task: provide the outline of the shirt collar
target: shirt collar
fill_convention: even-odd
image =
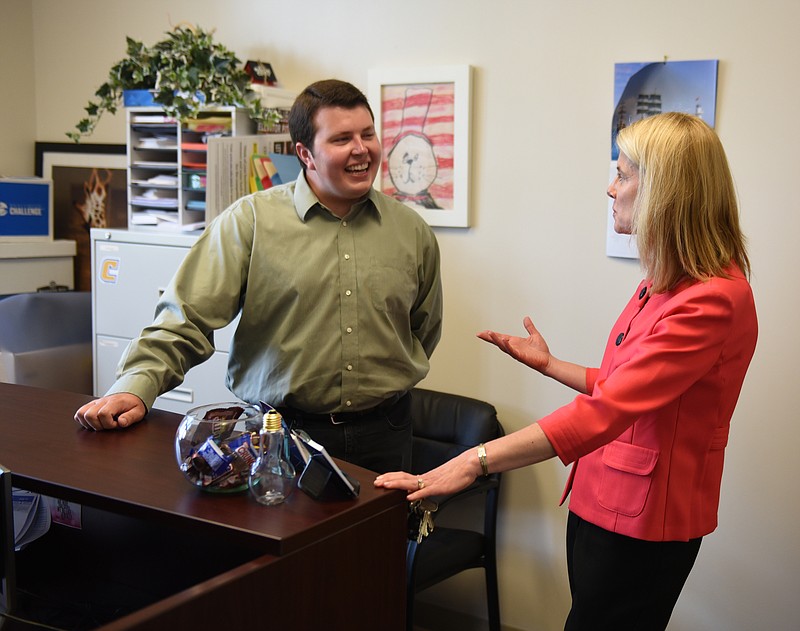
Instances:
[[[305,222],[310,212],[317,207],[324,208],[306,180],[305,174],[302,170],[296,181],[293,198],[295,209],[300,219]],[[351,213],[357,210],[366,209],[371,209],[375,216],[380,220],[381,214],[378,202],[379,194],[374,188],[371,188],[366,198],[355,204]]]

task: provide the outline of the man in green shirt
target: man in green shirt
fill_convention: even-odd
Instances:
[[[143,419],[156,397],[180,384],[188,370],[214,354],[213,333],[241,315],[230,350],[226,385],[239,398],[252,404],[262,400],[278,408],[293,426],[303,428],[335,456],[377,471],[401,470],[410,467],[411,429],[408,391],[429,372],[429,357],[440,339],[442,320],[442,297],[439,248],[432,230],[415,211],[371,187],[381,165],[382,152],[367,99],[356,87],[334,79],[311,84],[298,97],[290,113],[289,128],[303,171],[296,181],[244,197],[215,219],[199,237],[159,301],[154,322],[128,347],[120,363],[117,380],[106,395],[81,407],[74,416],[84,427],[96,430],[127,427]]]

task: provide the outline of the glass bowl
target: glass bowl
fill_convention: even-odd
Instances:
[[[255,406],[240,402],[225,402],[198,406],[187,411],[176,432],[175,441],[176,460],[182,473],[189,482],[206,491],[221,493],[235,493],[247,490],[250,468],[258,453],[259,431],[263,424],[263,413]]]

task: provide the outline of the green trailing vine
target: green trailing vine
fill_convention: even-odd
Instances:
[[[277,110],[263,107],[259,97],[250,87],[251,79],[234,53],[221,44],[214,42],[212,33],[198,27],[180,26],[166,33],[166,38],[149,47],[131,37],[127,37],[127,56],[112,66],[107,79],[97,90],[85,109],[87,114],[67,136],[75,142],[80,142],[81,138],[92,134],[103,113],[115,114],[123,102],[124,90],[141,89],[152,91],[155,103],[163,107],[166,114],[174,117],[180,122],[196,117],[206,105],[235,106],[246,108],[251,119],[268,127],[281,119]]]

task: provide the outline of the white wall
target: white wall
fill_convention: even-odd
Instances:
[[[426,386],[492,400],[508,430],[516,429],[570,400],[568,391],[537,376],[474,337],[481,328],[520,332],[522,316],[531,314],[558,356],[595,365],[599,361],[608,329],[641,276],[635,262],[607,258],[604,253],[605,214],[614,62],[630,61],[720,59],[717,129],[727,149],[741,199],[743,225],[749,236],[761,330],[759,346],[734,419],[717,532],[707,538],[670,626],[673,631],[797,629],[797,581],[800,574],[800,547],[795,542],[800,506],[793,463],[800,438],[794,393],[800,337],[797,326],[800,213],[796,192],[800,130],[797,118],[800,5],[790,0],[727,0],[620,3],[607,0],[533,0],[529,1],[411,0],[395,3],[363,0],[249,1],[145,0],[31,0],[31,15],[11,15],[23,32],[33,26],[36,126],[31,140],[62,141],[110,66],[123,55],[126,34],[151,44],[176,22],[189,21],[210,29],[242,59],[270,60],[285,88],[298,90],[315,79],[337,76],[366,88],[369,68],[471,64],[476,68],[473,104],[472,228],[436,230],[443,250],[446,297],[446,328]],[[501,522],[501,608],[506,626],[533,631],[560,629],[569,603],[563,555],[565,509],[556,507],[566,470],[553,462],[506,475]],[[427,599],[481,617],[485,614],[478,574],[428,592]],[[90,142],[125,142],[123,115],[104,120]],[[0,118],[0,139],[17,139],[15,122]],[[5,46],[0,64],[0,77],[8,81],[11,72]],[[21,0],[2,0],[3,24],[9,7],[25,6]],[[27,77],[19,78],[23,93],[30,87]],[[30,52],[16,35],[20,52]]]
[[[34,93],[34,54],[31,4],[29,0],[0,0],[0,133],[0,176],[13,177],[34,175],[34,151],[33,140],[36,134],[36,123]]]

